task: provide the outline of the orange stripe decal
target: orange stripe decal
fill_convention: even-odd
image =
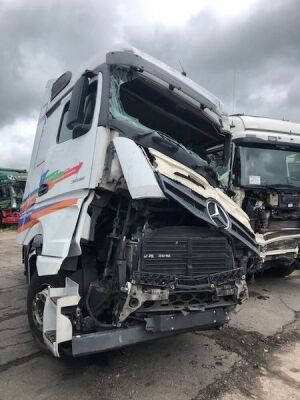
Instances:
[[[77,205],[78,199],[76,198],[71,198],[73,199],[69,199],[56,203],[52,204],[47,207],[32,213],[30,220],[25,223],[20,225],[17,230],[17,233],[20,233],[24,231],[38,223],[39,219],[49,214],[72,206]]]

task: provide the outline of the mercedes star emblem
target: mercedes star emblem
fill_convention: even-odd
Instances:
[[[213,224],[218,227],[221,228],[228,230],[230,226],[230,220],[227,213],[220,204],[213,200],[208,200],[206,206],[209,217]]]

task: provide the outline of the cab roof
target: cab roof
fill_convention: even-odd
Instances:
[[[260,140],[271,142],[279,142],[293,144],[300,144],[300,124],[294,122],[269,118],[243,115],[233,115],[229,117],[230,123],[230,129],[232,134],[233,140],[246,138],[248,142],[253,138],[253,141]]]
[[[150,74],[158,75],[159,78],[164,80],[172,87],[198,101],[208,117],[225,130],[229,131],[228,115],[223,110],[223,103],[215,96],[195,82],[178,71],[170,67],[164,63],[133,47],[129,48],[120,48],[106,53],[104,57],[94,57],[92,61],[75,73],[67,72],[57,79],[49,81],[47,85],[48,93],[48,99],[46,107],[47,110],[51,109],[56,103],[70,91],[77,80],[86,69],[96,71],[105,63],[109,65],[131,66]],[[55,88],[55,94],[53,97],[53,88]],[[62,88],[59,90],[59,85]]]
[[[113,64],[114,62],[118,62],[115,56],[117,55],[121,56],[119,60],[123,59],[124,65],[127,63],[130,65],[135,65],[140,66],[145,68],[147,62],[148,63],[154,66],[163,71],[165,71],[167,78],[167,76],[175,78],[179,82],[202,95],[205,100],[209,103],[211,103],[211,108],[215,109],[215,112],[220,115],[224,114],[222,101],[215,96],[207,90],[188,77],[184,75],[177,70],[169,66],[163,62],[133,47],[129,48],[126,48],[110,51],[106,54],[106,62],[109,64]]]

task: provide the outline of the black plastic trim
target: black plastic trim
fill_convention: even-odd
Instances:
[[[72,341],[72,351],[73,357],[103,352],[139,343],[164,337],[180,332],[198,330],[205,330],[214,329],[227,323],[229,319],[227,308],[223,307],[217,307],[203,311],[195,311],[185,316],[182,314],[173,314],[161,315],[157,317],[150,317],[145,319],[147,323],[145,327],[143,323],[125,328],[113,329],[87,334],[73,336]]]
[[[51,94],[50,101],[52,101],[70,82],[72,77],[72,73],[69,71],[67,71],[58,78],[53,84],[51,90]]]
[[[163,191],[168,197],[173,199],[184,207],[197,217],[200,218],[217,229],[215,225],[214,225],[206,212],[206,202],[208,201],[181,184],[174,181],[162,175],[159,175],[159,180]],[[243,226],[239,223],[229,214],[228,215],[231,223],[228,230],[223,230],[223,233],[234,237],[251,249],[255,254],[260,255],[260,250],[258,245],[256,242],[254,236],[253,239]]]

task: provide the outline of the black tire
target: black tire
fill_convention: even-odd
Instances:
[[[42,318],[43,304],[42,306],[43,291],[49,286],[54,287],[58,287],[62,285],[61,279],[58,275],[48,276],[39,276],[35,273],[32,277],[29,284],[27,296],[27,313],[29,326],[32,334],[37,344],[42,351],[49,352],[45,344],[43,339],[42,324],[43,323]]]
[[[3,217],[1,211],[0,214],[0,229],[3,228],[4,228],[3,221]]]
[[[293,273],[295,269],[295,264],[286,265],[283,263],[278,263],[280,262],[276,263],[272,269],[273,276],[274,275],[278,277],[284,277],[289,275]]]

